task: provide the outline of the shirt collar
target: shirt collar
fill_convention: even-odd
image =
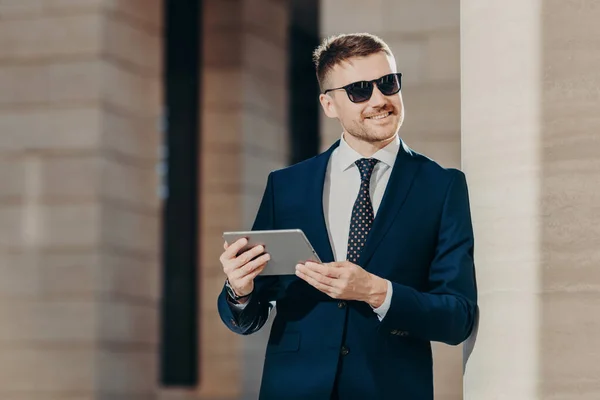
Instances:
[[[342,133],[339,148],[338,146],[339,164],[340,171],[345,171],[350,167],[358,160],[364,157],[354,150],[345,140]],[[400,140],[397,134],[393,141],[375,153],[371,158],[377,159],[379,161],[390,167],[393,167],[400,148]]]

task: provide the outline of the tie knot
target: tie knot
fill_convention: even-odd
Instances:
[[[369,182],[373,171],[375,166],[378,162],[378,160],[373,158],[367,159],[368,158],[363,158],[356,161],[356,165],[358,166],[361,176],[361,180]]]

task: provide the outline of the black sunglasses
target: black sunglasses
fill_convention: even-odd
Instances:
[[[380,92],[386,96],[390,96],[398,93],[401,89],[401,81],[402,73],[392,73],[371,81],[359,81],[337,88],[328,89],[323,92],[323,95],[331,91],[345,89],[349,99],[354,103],[359,103],[367,101],[371,98],[374,84],[376,84]]]

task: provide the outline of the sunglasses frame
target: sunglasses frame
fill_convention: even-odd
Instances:
[[[379,78],[373,80],[367,81],[358,81],[336,88],[328,89],[323,92],[324,95],[331,91],[341,90],[344,89],[350,101],[354,103],[362,103],[367,101],[371,98],[373,91],[374,85],[377,85],[379,90],[381,91],[379,88],[378,82],[387,77],[393,75],[397,77],[399,85],[399,89],[396,92],[387,94],[380,92],[386,96],[391,96],[396,94],[401,91],[402,83],[401,79],[402,77],[402,73],[399,72],[395,73],[387,74]],[[349,90],[352,86],[359,83],[366,83],[371,85],[371,93],[367,99],[360,101],[356,101],[352,100]]]

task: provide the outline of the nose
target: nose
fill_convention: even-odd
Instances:
[[[371,97],[368,102],[370,106],[374,108],[382,106],[386,104],[387,102],[386,96],[382,94],[377,85],[374,85],[373,90]]]

